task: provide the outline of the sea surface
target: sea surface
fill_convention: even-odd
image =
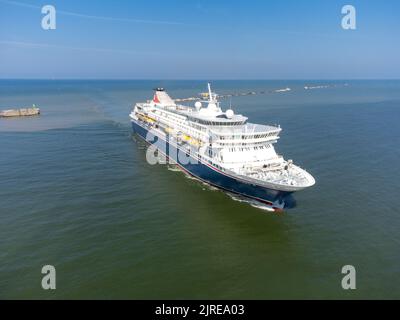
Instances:
[[[250,95],[236,96],[222,101],[224,109],[231,104],[235,112],[248,116],[251,122],[282,125],[283,130],[276,150],[309,171],[316,179],[316,186],[295,194],[296,206],[280,214],[273,213],[209,187],[166,165],[151,165],[146,162],[146,146],[132,134],[128,115],[134,103],[152,98],[153,87],[165,87],[173,98],[191,97],[206,90],[206,81],[54,81],[0,80],[0,109],[37,105],[42,111],[41,117],[0,119],[0,299],[57,299],[121,298],[128,299],[205,299],[323,299],[400,298],[400,81],[307,81],[213,81],[214,90],[222,94],[256,92]],[[57,290],[44,291],[41,287],[43,265],[54,265],[56,269]],[[346,264],[356,267],[356,290],[342,290],[342,270]],[[274,92],[286,88],[291,91]]]

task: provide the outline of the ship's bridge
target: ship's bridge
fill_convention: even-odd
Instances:
[[[223,145],[234,144],[241,144],[264,143],[274,143],[278,141],[281,130],[280,126],[275,126],[263,125],[250,123],[246,123],[241,125],[233,127],[214,127],[210,128],[210,135],[213,142],[223,146]]]

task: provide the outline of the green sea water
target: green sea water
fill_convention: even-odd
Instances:
[[[205,89],[206,81],[33,81],[1,80],[0,85],[0,109],[37,104],[43,113],[37,118],[0,119],[0,298],[45,299],[145,299],[205,299],[315,299],[400,298],[400,164],[400,81],[214,81],[213,88],[220,94],[253,91],[266,93],[232,98],[232,109],[247,116],[251,122],[282,125],[283,130],[276,150],[309,171],[317,180],[316,186],[295,194],[296,206],[282,214],[275,214],[234,199],[223,192],[215,190],[166,165],[152,166],[145,161],[146,146],[132,134],[128,116],[133,103],[151,98],[152,88],[162,86],[175,98],[193,96]],[[43,291],[41,268],[48,263],[56,268],[57,289],[52,291]],[[343,290],[341,269],[344,265],[353,265],[357,272],[357,290]],[[305,91],[304,86],[328,86]],[[279,93],[273,91],[287,87],[293,90]],[[224,100],[223,107],[228,107],[230,101]]]

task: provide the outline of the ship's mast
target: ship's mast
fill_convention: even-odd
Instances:
[[[209,98],[209,102],[212,103],[213,101],[212,96],[211,85],[212,84],[208,83]]]
[[[209,98],[208,105],[208,109],[213,111],[214,112],[221,112],[221,110],[219,106],[219,103],[217,99],[217,94],[213,93],[211,89],[211,85],[212,84],[208,83],[208,90]]]
[[[217,102],[217,94],[213,93],[211,89],[211,85],[212,84],[208,83],[209,100],[209,103],[213,103],[217,104],[218,100]]]

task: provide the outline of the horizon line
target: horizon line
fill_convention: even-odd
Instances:
[[[202,78],[21,78],[17,77],[5,78],[0,77],[0,81],[15,80],[25,80],[48,81],[111,81],[342,81],[383,80],[400,80],[400,78],[379,78],[381,77],[373,78],[247,78],[243,79],[239,78],[208,78],[210,79]]]

